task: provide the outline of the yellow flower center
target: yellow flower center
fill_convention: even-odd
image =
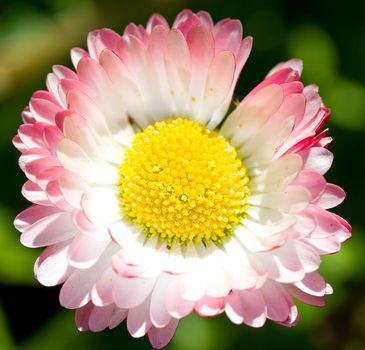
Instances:
[[[120,178],[118,183],[122,212],[133,222],[143,226],[147,237],[156,235],[169,245],[173,242],[184,244],[191,242],[211,242],[219,243],[231,234],[234,226],[238,224],[245,211],[249,190],[247,186],[249,180],[245,169],[234,148],[221,136],[200,123],[188,119],[175,118],[161,121],[147,127],[136,135],[130,148],[126,149],[125,158],[119,169]]]

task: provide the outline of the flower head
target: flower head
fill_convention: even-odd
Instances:
[[[180,319],[194,311],[202,317],[214,316],[225,312],[232,322],[261,327],[267,318],[287,326],[296,325],[298,314],[293,298],[318,307],[324,305],[324,295],[331,293],[331,288],[319,274],[320,256],[339,251],[341,243],[350,237],[350,227],[346,221],[327,210],[339,204],[344,198],[344,192],[336,185],[328,184],[323,176],[331,165],[333,156],[326,148],[331,140],[321,128],[329,116],[315,85],[305,86],[299,81],[302,68],[300,60],[291,60],[280,64],[227,115],[238,76],[250,53],[252,42],[250,37],[242,38],[242,26],[238,20],[225,19],[215,25],[207,12],[192,13],[186,9],[178,15],[172,27],[159,15],[152,16],[146,27],[129,24],[122,36],[108,29],[97,30],[88,35],[88,52],[73,48],[71,55],[76,71],[57,65],[47,77],[47,91],[36,91],[23,113],[23,123],[13,141],[21,152],[20,165],[28,179],[23,188],[23,195],[34,204],[17,216],[15,226],[22,232],[21,241],[27,247],[46,247],[35,264],[36,278],[46,286],[61,284],[60,301],[63,306],[75,310],[78,329],[96,331],[115,327],[126,318],[128,331],[136,338],[147,334],[154,347],[161,348],[171,340]]]

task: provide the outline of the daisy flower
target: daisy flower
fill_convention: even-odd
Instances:
[[[226,19],[214,24],[208,13],[185,10],[178,15],[171,28],[161,15],[153,15],[145,27],[129,23],[122,36],[109,29],[96,30],[88,35],[88,51],[78,48],[72,49],[71,56],[76,71],[57,65],[47,77],[47,90],[34,92],[22,116],[23,122],[13,142],[22,154],[19,162],[28,179],[22,190],[23,196],[34,204],[16,216],[15,225],[21,233],[21,243],[28,247],[45,247],[35,264],[35,276],[45,287],[61,284],[60,301],[64,307],[76,310],[76,325],[81,330],[101,331],[106,328],[114,328],[124,320],[132,337],[148,336],[152,345],[157,348],[163,347],[171,340],[180,319],[193,312],[205,318],[225,313],[233,323],[259,327],[269,319],[286,326],[294,326],[298,320],[298,312],[293,299],[317,306],[324,306],[324,296],[333,292],[318,271],[322,255],[338,252],[342,243],[350,237],[351,228],[345,220],[328,210],[341,202],[345,195],[342,189],[326,182],[324,175],[330,167],[333,157],[327,147],[331,140],[321,129],[331,113],[323,104],[315,84],[304,87],[300,80],[302,65],[297,59],[278,64],[227,116],[236,82],[251,50],[252,37],[243,37],[242,25],[238,20]]]

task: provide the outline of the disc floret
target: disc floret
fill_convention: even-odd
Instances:
[[[122,211],[133,222],[143,226],[147,236],[157,235],[160,239],[168,243],[175,241],[182,243],[211,241],[218,243],[230,235],[234,226],[238,224],[245,212],[249,190],[248,185],[249,179],[245,169],[235,150],[226,139],[198,122],[181,118],[172,118],[151,124],[136,135],[130,148],[126,151],[124,160],[119,169],[120,180],[118,184]]]

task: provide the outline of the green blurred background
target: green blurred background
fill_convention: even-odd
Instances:
[[[340,254],[323,258],[321,271],[334,287],[335,293],[327,298],[328,306],[322,309],[300,305],[302,320],[296,328],[288,329],[268,322],[262,330],[233,325],[223,316],[208,320],[192,315],[181,322],[176,335],[168,348],[172,350],[245,349],[332,349],[365,350],[365,285],[364,272],[365,230],[363,221],[364,177],[363,173],[365,124],[365,9],[361,1],[263,1],[214,0],[206,1],[163,0],[105,1],[87,0],[77,1],[65,0],[0,0],[0,178],[1,182],[0,203],[0,349],[57,349],[132,349],[149,348],[146,338],[135,340],[128,335],[124,325],[112,331],[105,331],[99,334],[79,333],[75,328],[72,311],[62,310],[58,304],[58,288],[43,288],[34,280],[32,266],[39,252],[22,247],[19,242],[19,235],[12,227],[13,216],[27,205],[19,193],[25,178],[17,166],[18,154],[10,142],[21,121],[20,114],[34,90],[45,88],[44,80],[52,65],[58,63],[70,66],[69,49],[75,46],[85,47],[87,31],[102,27],[109,27],[121,33],[128,22],[145,23],[150,14],[158,12],[164,15],[171,23],[177,12],[186,7],[209,11],[216,22],[225,17],[239,18],[244,24],[245,33],[254,36],[254,49],[239,82],[235,97],[241,98],[264,77],[268,70],[278,62],[294,57],[302,58],[305,66],[303,77],[305,83],[317,82],[325,102],[333,111],[329,124],[334,141],[330,148],[335,154],[334,164],[327,176],[329,181],[340,184],[347,191],[347,199],[336,212],[348,219],[354,228],[352,239],[345,244]]]

